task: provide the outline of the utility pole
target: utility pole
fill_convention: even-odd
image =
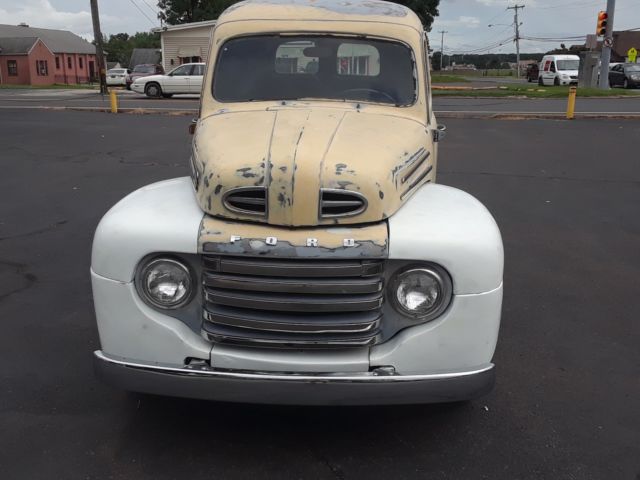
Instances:
[[[519,5],[515,5],[507,8],[508,9],[513,9],[515,13],[514,23],[515,29],[515,39],[517,55],[517,78],[520,79],[520,47],[519,43],[520,37],[519,30],[520,22],[519,24],[518,9],[524,9],[525,5]]]
[[[441,33],[441,52],[440,67],[441,72],[443,68],[444,48],[444,35],[449,32],[447,31],[442,30],[437,33]]]
[[[99,13],[97,0],[90,0],[93,29],[96,51],[96,56],[100,85],[100,91],[103,95],[108,93],[106,82],[106,70],[103,46],[103,39],[100,27]]]
[[[607,0],[607,17],[606,32],[604,38],[601,56],[600,67],[600,71],[599,88],[607,90],[610,88],[609,83],[609,75],[608,75],[611,56],[611,52],[613,44],[613,28],[615,5],[615,0]]]

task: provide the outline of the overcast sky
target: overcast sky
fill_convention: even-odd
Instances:
[[[503,53],[515,51],[513,43],[513,11],[505,8],[516,3],[512,0],[440,0],[440,16],[436,19],[430,36],[432,47],[439,50],[441,37],[438,31],[445,30],[445,52],[464,53],[474,52],[481,53]],[[583,43],[567,37],[584,35],[595,31],[597,12],[606,7],[606,0],[519,0],[517,4],[526,6],[521,12],[521,33],[523,37],[565,39],[566,44]],[[90,40],[93,36],[89,4],[89,0],[0,0],[0,23],[13,24],[25,22],[34,27],[53,28],[70,30]],[[102,30],[106,34],[125,32],[147,31],[154,26],[158,26],[156,0],[99,0]],[[640,28],[640,0],[616,0],[615,30]],[[524,39],[521,51],[528,52],[546,51],[559,45],[560,41],[537,41]]]

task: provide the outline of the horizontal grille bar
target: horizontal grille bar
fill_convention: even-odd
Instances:
[[[204,256],[205,268],[223,273],[244,274],[258,276],[281,277],[324,277],[328,278],[343,277],[357,277],[375,275],[382,272],[382,263],[378,261],[319,261],[281,260],[273,260],[257,258],[215,257]]]
[[[203,334],[210,340],[222,343],[233,344],[245,346],[280,347],[330,348],[345,347],[363,347],[373,345],[379,342],[380,334],[378,330],[372,334],[368,332],[357,334],[309,334],[303,333],[299,334],[257,331],[249,337],[240,329],[206,322],[203,326]]]
[[[253,309],[292,312],[345,312],[373,310],[382,307],[382,294],[354,296],[354,297],[305,295],[278,295],[259,293],[247,293],[205,288],[205,300],[210,303]]]
[[[323,200],[322,204],[324,208],[325,207],[360,207],[363,202],[354,200],[353,201],[347,200]]]
[[[378,277],[369,277],[362,279],[356,279],[346,278],[342,279],[292,278],[252,277],[247,276],[205,273],[203,278],[204,286],[220,289],[228,289],[257,292],[265,292],[299,294],[317,294],[321,295],[338,294],[357,294],[376,293],[382,291],[382,279]]]
[[[266,204],[266,200],[263,198],[255,198],[239,196],[234,196],[232,200],[233,200],[234,203],[239,204],[246,204],[263,206]]]
[[[379,312],[364,312],[358,315],[307,315],[303,316],[297,315],[279,314],[270,316],[266,316],[261,313],[253,313],[238,309],[215,305],[207,305],[204,315],[206,320],[218,324],[245,329],[284,332],[295,333],[307,332],[320,334],[325,333],[356,333],[373,331],[379,327],[381,317]]]

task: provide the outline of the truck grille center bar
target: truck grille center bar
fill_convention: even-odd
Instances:
[[[239,345],[287,348],[314,347],[321,348],[369,346],[379,342],[384,297],[383,260],[337,260],[252,258],[203,255],[203,335],[212,341]]]

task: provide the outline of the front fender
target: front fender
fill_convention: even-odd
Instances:
[[[393,216],[389,220],[389,259],[422,260],[438,263],[448,270],[453,280],[454,294],[459,295],[478,294],[494,290],[502,284],[504,257],[502,240],[497,224],[487,209],[476,199],[463,191],[450,187],[434,184],[428,184],[423,187]]]
[[[152,184],[141,188],[128,195],[109,210],[99,223],[94,238],[92,252],[92,269],[96,274],[109,279],[124,282],[132,282],[137,264],[145,256],[154,252],[172,252],[190,254],[197,254],[199,229],[204,214],[197,204],[190,177],[182,177]]]

